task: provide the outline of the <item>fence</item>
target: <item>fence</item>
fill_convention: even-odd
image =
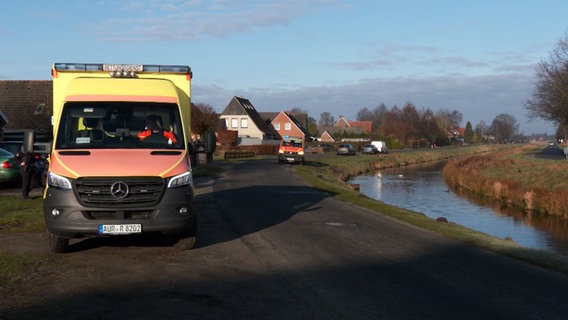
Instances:
[[[229,159],[248,158],[255,157],[255,155],[254,151],[240,150],[231,150],[229,151],[225,151],[223,157],[225,160]]]

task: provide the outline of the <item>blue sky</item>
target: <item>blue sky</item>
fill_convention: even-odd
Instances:
[[[329,112],[337,119],[341,113],[349,120],[356,120],[357,111],[365,107],[371,109],[383,103],[389,108],[410,102],[420,109],[457,110],[463,114],[463,127],[468,120],[474,126],[482,120],[489,125],[499,113],[511,114],[516,118],[523,133],[554,133],[554,124],[540,120],[528,121],[524,104],[534,90],[536,64],[549,58],[549,54],[568,31],[568,1],[558,0],[523,1],[493,0],[462,1],[382,0],[371,1],[309,0],[259,1],[153,0],[120,1],[116,0],[69,1],[57,0],[4,2],[0,14],[0,80],[48,80],[53,62],[172,64],[190,65],[193,71],[192,102],[211,104],[220,113],[234,95],[246,97],[261,112],[288,110],[295,107],[303,109],[318,121],[322,112]]]

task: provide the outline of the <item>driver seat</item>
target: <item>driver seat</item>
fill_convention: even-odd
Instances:
[[[95,118],[83,118],[83,125],[84,125],[86,129],[78,131],[77,133],[77,137],[89,137],[91,142],[102,142],[104,139],[104,134],[103,130],[97,128],[99,121],[99,119]]]

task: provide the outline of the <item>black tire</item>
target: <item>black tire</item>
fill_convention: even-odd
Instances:
[[[195,218],[193,224],[191,227],[185,234],[178,236],[176,243],[175,242],[174,247],[180,250],[189,250],[193,248],[196,242],[197,226],[197,222]]]
[[[52,234],[50,235],[51,247],[51,251],[54,253],[64,253],[68,251],[69,245],[69,238],[60,237]]]

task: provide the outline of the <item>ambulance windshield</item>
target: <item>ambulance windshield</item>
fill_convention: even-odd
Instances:
[[[126,148],[141,149],[184,149],[182,124],[177,105],[165,103],[129,102],[71,102],[65,104],[59,124],[55,149],[122,149]]]

